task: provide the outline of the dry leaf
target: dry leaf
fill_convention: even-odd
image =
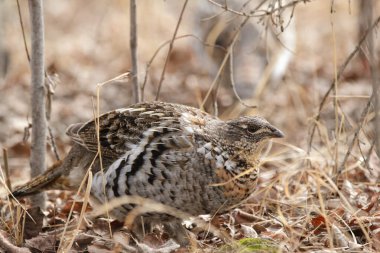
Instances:
[[[56,241],[57,237],[54,235],[40,235],[38,236],[33,238],[25,241],[25,243],[28,248],[39,250],[41,252],[55,252],[56,250]]]

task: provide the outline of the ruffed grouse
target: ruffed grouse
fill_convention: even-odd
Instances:
[[[93,160],[92,170],[94,174],[91,192],[92,196],[100,202],[104,202],[105,196],[109,199],[125,195],[136,195],[154,200],[194,215],[224,212],[247,197],[253,191],[258,172],[258,157],[265,141],[271,138],[281,138],[284,134],[261,117],[242,117],[225,122],[198,109],[182,105],[159,102],[133,104],[127,108],[115,110],[102,115],[99,119],[99,139],[101,147],[104,176],[100,171],[99,158],[97,157],[98,145],[96,122],[92,120],[82,124],[74,124],[68,128],[67,133],[74,141],[73,147],[63,162],[13,192],[14,197],[22,197],[48,189],[57,189],[76,190]],[[111,212],[119,219],[123,219],[128,211],[132,209],[132,205],[124,205]],[[105,191],[102,181],[105,175]]]

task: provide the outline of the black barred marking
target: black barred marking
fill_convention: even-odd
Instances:
[[[170,190],[170,197],[173,202],[175,201],[175,192],[172,190]]]
[[[162,176],[166,179],[164,180],[168,180],[166,181],[170,182],[170,178],[168,174],[167,174],[165,170],[161,171]],[[167,168],[167,166],[164,167]]]
[[[107,136],[109,132],[109,129],[107,128],[102,128],[99,133],[100,141],[101,146],[106,147],[110,145],[110,143],[108,139],[108,136]]]
[[[158,131],[153,131],[153,135],[152,133],[153,139],[158,137],[158,135],[159,137],[161,133]]]
[[[171,146],[176,147],[177,145],[177,144],[174,139],[170,139],[169,142]]]
[[[125,204],[121,206],[128,212],[135,208],[136,206],[137,208],[137,204]]]
[[[133,162],[132,166],[131,167],[131,171],[126,173],[127,182],[126,180],[127,187],[125,192],[128,196],[129,194],[129,189],[128,178],[135,175],[138,171],[144,164],[144,155],[145,157],[147,147],[152,143],[148,142],[144,147],[144,149],[136,158]]]
[[[153,185],[153,183],[156,178],[156,176],[153,172],[152,170],[150,174],[149,173],[148,182],[149,184]]]
[[[164,145],[165,144],[160,143],[156,145],[157,149],[158,150],[152,150],[151,153],[152,153],[152,157],[150,159],[151,163],[153,167],[156,167],[156,160],[167,150],[169,149]]]
[[[144,158],[147,153],[147,149],[151,144],[153,140],[158,138],[158,137],[166,134],[170,132],[168,128],[167,129],[166,127],[161,129],[161,133],[160,131],[153,131],[153,132],[152,136],[149,136],[149,138],[148,142],[144,147],[143,151],[139,154],[133,162],[132,166],[131,167],[131,171],[126,173],[127,183],[126,181],[127,186],[125,194],[129,195],[129,191],[128,178],[135,175],[144,164],[145,160]],[[161,156],[163,152],[168,149],[164,144],[160,143],[156,144],[158,150],[153,150],[151,151],[152,155],[151,159],[150,159],[152,167],[151,168],[157,167],[156,166],[156,159],[160,156]],[[156,179],[156,175],[151,171],[151,173],[148,178],[148,182],[152,185],[155,179]]]
[[[134,176],[138,171],[140,167],[144,164],[144,157],[146,153],[146,147],[148,144],[144,147],[144,149],[136,158],[133,162],[132,166],[131,167],[131,171],[126,174],[127,178],[130,176]]]
[[[115,197],[119,197],[121,195],[118,192],[118,187],[119,189],[118,183],[118,179],[119,179],[122,168],[126,165],[128,161],[130,156],[128,156],[128,157],[122,160],[119,165],[117,169],[116,167],[116,175],[113,182],[113,186],[112,189]]]

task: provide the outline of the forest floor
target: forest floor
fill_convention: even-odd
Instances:
[[[379,55],[378,27],[370,31],[374,39],[374,54],[370,52],[368,39],[360,43],[365,30],[359,25],[366,21],[357,1],[298,1],[285,11],[251,18],[236,43],[233,61],[233,73],[236,91],[244,102],[257,108],[246,107],[236,96],[228,80],[231,71],[224,69],[217,85],[211,87],[223,58],[221,51],[208,45],[212,42],[224,47],[238,29],[243,17],[237,14],[241,9],[231,5],[236,12],[227,11],[206,0],[190,1],[184,12],[177,36],[190,35],[175,40],[173,50],[168,60],[159,100],[201,107],[223,119],[235,118],[242,115],[260,114],[286,134],[284,139],[273,141],[263,153],[260,177],[255,193],[232,212],[205,219],[233,239],[233,244],[197,227],[189,228],[195,237],[190,248],[179,247],[161,228],[150,232],[140,242],[123,230],[110,234],[109,223],[104,219],[88,220],[78,223],[82,213],[83,198],[71,192],[52,191],[48,193],[47,210],[42,212],[37,208],[27,209],[36,222],[22,215],[21,205],[1,197],[0,249],[16,250],[16,244],[20,246],[15,252],[53,252],[71,248],[71,252],[320,252],[380,252],[380,162],[375,144],[376,130],[374,126],[373,73],[370,67],[379,66],[379,62],[369,63],[370,55]],[[97,85],[130,70],[129,31],[129,1],[78,1],[45,1],[46,70],[50,80],[51,100],[49,125],[52,134],[49,138],[47,165],[52,165],[59,158],[63,158],[72,145],[65,133],[67,125],[92,119],[97,97]],[[13,187],[29,180],[30,134],[30,70],[22,34],[16,1],[2,1],[0,5],[0,36],[0,147],[7,150],[7,166]],[[138,33],[139,83],[145,83],[143,100],[154,101],[156,95],[168,48],[180,15],[183,1],[144,1],[138,1]],[[123,80],[106,84],[100,90],[100,111],[105,112],[117,108],[126,107],[133,103],[131,82]],[[26,37],[29,46],[30,29],[27,3],[20,1]],[[373,23],[380,17],[379,4],[373,3]],[[5,181],[3,176],[0,193],[5,196]],[[157,51],[158,53],[151,65],[147,65]],[[4,154],[0,163],[4,170]],[[71,239],[71,247],[63,244]],[[258,8],[269,10],[267,4]],[[206,101],[209,89],[214,88]],[[165,41],[167,46],[158,51]],[[279,14],[284,22],[277,20]],[[61,231],[67,225],[68,231]],[[23,201],[27,208],[30,203]]]

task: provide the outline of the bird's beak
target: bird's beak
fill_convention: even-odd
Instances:
[[[283,138],[285,136],[283,132],[280,130],[272,126],[271,128],[271,132],[270,137],[273,138]]]

